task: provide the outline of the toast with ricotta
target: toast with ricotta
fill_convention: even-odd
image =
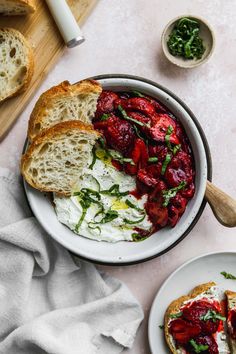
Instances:
[[[191,291],[189,295],[183,296],[171,303],[168,308],[165,315],[165,335],[166,341],[172,353],[176,354],[195,353],[220,353],[229,354],[230,352],[227,342],[224,327],[225,318],[222,314],[221,301],[218,288],[214,282],[210,282],[198,286]]]
[[[31,140],[43,130],[49,128],[58,123],[71,120],[78,120],[90,124],[95,113],[97,104],[98,97],[102,91],[100,84],[92,80],[84,80],[76,84],[72,85],[67,81],[65,81],[43,93],[38,100],[33,110],[29,121],[28,132],[28,138]]]
[[[236,354],[236,292],[235,292],[228,290],[224,292],[226,293],[225,294],[227,299],[227,308],[228,314],[227,323],[229,338],[231,352],[232,354]]]
[[[21,163],[21,172],[26,181],[33,187],[44,192],[52,192],[64,196],[70,196],[73,192],[76,183],[84,168],[88,163],[92,154],[92,148],[96,141],[101,136],[98,132],[94,130],[92,126],[78,121],[66,121],[58,124],[44,131],[33,140],[26,153],[22,156]]]
[[[31,47],[29,43],[23,35],[18,31],[14,29],[10,28],[2,28],[0,31],[0,56],[1,60],[0,71],[0,102],[12,96],[18,95],[20,93],[26,90],[31,80],[33,74],[34,62],[33,52]]]
[[[35,11],[35,0],[0,0],[0,14],[9,15],[24,15],[32,13]]]

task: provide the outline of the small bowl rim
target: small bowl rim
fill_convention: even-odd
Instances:
[[[188,15],[180,15],[174,18],[167,23],[162,33],[161,38],[162,50],[167,60],[173,64],[181,68],[188,69],[195,68],[207,62],[213,54],[215,47],[215,43],[216,41],[214,32],[212,26],[204,19],[201,17],[190,14]],[[173,58],[177,58],[171,54],[168,50],[165,37],[166,33],[170,26],[174,24],[176,22],[182,18],[186,18],[195,19],[202,23],[207,27],[212,38],[212,45],[208,54],[205,58],[201,59],[195,61],[194,65],[187,64],[193,62],[192,60],[186,61],[182,60],[183,65],[182,66],[181,62],[177,62],[173,59],[174,60],[170,59]]]

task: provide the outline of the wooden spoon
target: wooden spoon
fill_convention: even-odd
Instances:
[[[210,182],[208,180],[207,182],[205,194],[205,197],[207,201],[210,205],[213,212],[218,221],[223,225],[229,227],[235,227],[236,225],[236,200],[235,200]]]

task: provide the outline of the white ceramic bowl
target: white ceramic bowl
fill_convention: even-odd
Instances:
[[[215,47],[215,38],[214,33],[210,25],[202,18],[190,15],[183,15],[175,18],[170,21],[166,26],[162,34],[162,40],[161,38],[163,52],[166,58],[172,63],[182,68],[191,69],[189,68],[194,68],[208,61],[212,55]],[[195,59],[187,60],[181,57],[173,56],[169,51],[167,44],[170,35],[174,27],[179,20],[184,17],[192,19],[197,21],[200,25],[200,36],[202,39],[205,47],[205,51],[201,59]]]
[[[31,208],[34,214],[44,229],[57,241],[69,250],[83,258],[99,263],[115,265],[138,263],[155,257],[164,253],[175,245],[186,236],[195,224],[200,216],[205,205],[204,196],[207,178],[211,178],[211,164],[208,146],[203,132],[192,112],[175,96],[169,91],[155,83],[141,78],[125,75],[105,75],[93,78],[100,82],[104,89],[110,89],[116,91],[123,91],[138,90],[155,98],[168,107],[173,114],[181,121],[190,140],[194,156],[196,171],[196,176],[195,180],[196,190],[195,195],[189,203],[185,212],[176,226],[173,228],[166,227],[154,234],[144,241],[135,243],[122,241],[117,243],[100,242],[81,237],[75,234],[68,228],[58,221],[54,209],[47,196],[32,188],[25,182],[25,190]]]

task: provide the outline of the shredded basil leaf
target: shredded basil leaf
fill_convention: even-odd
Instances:
[[[167,207],[169,203],[171,198],[175,197],[178,191],[182,189],[186,186],[186,182],[184,181],[183,181],[176,187],[172,188],[168,190],[165,190],[162,192],[164,201],[163,203],[163,207]]]
[[[226,321],[226,318],[220,314],[215,312],[214,310],[208,310],[206,314],[201,316],[200,319],[204,321],[211,320],[214,322],[216,322],[216,320],[219,320]]]
[[[88,226],[89,228],[93,230],[98,230],[99,232],[100,235],[101,233],[101,228],[98,226],[94,226],[94,223],[90,222],[89,221]],[[92,223],[92,227],[91,225]]]
[[[236,280],[236,276],[233,275],[224,271],[223,271],[219,274],[223,275],[226,279]]]
[[[110,114],[108,114],[104,113],[104,115],[103,113],[100,119],[102,121],[108,120],[110,116]]]
[[[123,109],[121,105],[120,106],[119,104],[118,109],[122,115],[124,119],[129,120],[127,121],[131,121],[141,126],[148,126],[147,124],[139,121],[133,118],[129,117],[125,110]]]
[[[195,340],[192,339],[188,342],[191,344],[194,349],[195,353],[200,353],[205,351],[209,349],[209,346],[207,345],[197,344]]]
[[[129,207],[141,212],[145,212],[144,209],[142,209],[138,207],[129,200],[127,199],[125,202]]]
[[[126,224],[130,224],[131,225],[137,224],[143,221],[146,215],[145,213],[142,217],[136,220],[130,220],[126,218],[123,219],[123,220]]]
[[[138,242],[146,240],[148,237],[149,236],[142,236],[138,233],[132,233],[132,239],[134,242]]]
[[[156,157],[150,157],[148,160],[148,162],[153,163],[158,162],[158,158]]]
[[[181,144],[175,145],[174,148],[170,142],[170,138],[172,133],[173,133],[174,129],[172,125],[169,125],[165,136],[165,141],[168,148],[174,155],[178,152],[181,147]]]
[[[162,331],[164,329],[164,325],[160,325],[158,326]]]
[[[179,313],[171,314],[168,316],[171,318],[180,318],[182,316],[183,312],[177,312]]]
[[[110,209],[105,213],[105,214],[103,218],[99,221],[99,224],[104,224],[113,220],[117,218],[119,217],[117,216],[119,216],[117,211]]]
[[[115,184],[107,190],[100,191],[101,194],[107,194],[107,195],[119,197],[124,196],[129,194],[129,191],[121,192],[120,193],[119,186],[118,184]]]
[[[146,98],[147,100],[147,97],[145,95],[138,91],[134,90],[131,92],[137,97]]]
[[[118,161],[123,164],[124,163],[130,163],[131,165],[135,165],[134,161],[130,158],[123,157],[118,151],[112,150],[107,150],[109,155],[110,155],[111,158]]]
[[[92,171],[93,168],[97,158],[95,150],[96,149],[94,145],[92,151],[93,158],[91,164],[89,165],[89,169],[91,169]]]
[[[171,160],[171,155],[169,154],[167,154],[162,166],[161,173],[163,175],[164,175],[167,167]]]
[[[204,47],[202,38],[199,36],[200,28],[200,24],[196,21],[189,18],[184,17],[177,22],[172,31],[167,42],[167,45],[170,53],[174,56],[178,56],[182,57],[186,59],[200,59],[203,55],[205,51],[205,47]]]

